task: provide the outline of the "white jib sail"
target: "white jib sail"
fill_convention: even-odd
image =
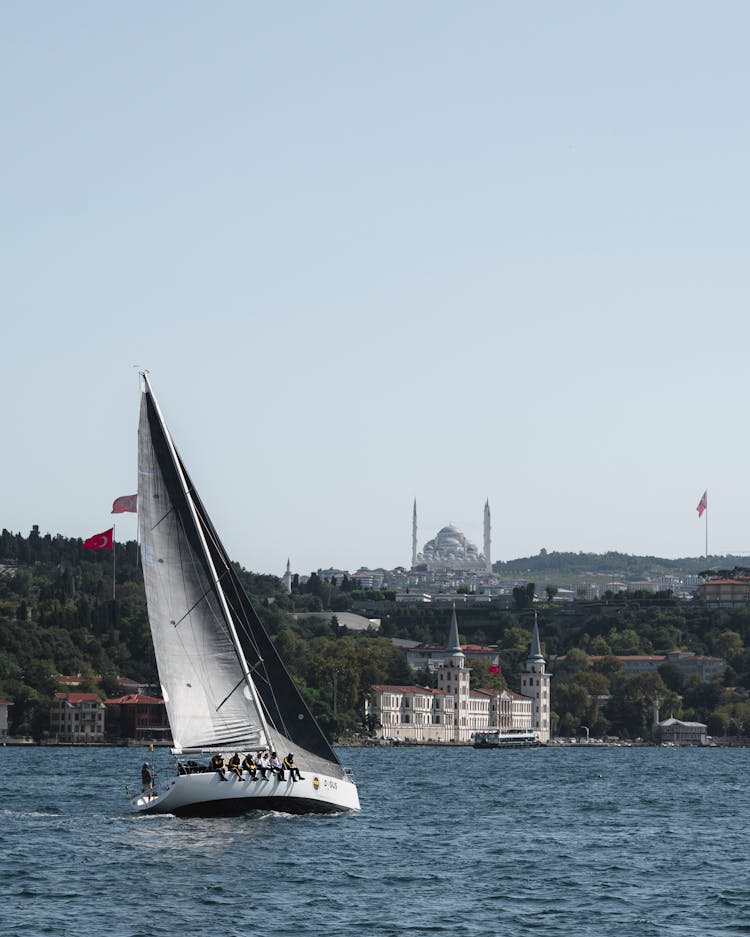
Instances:
[[[263,722],[241,652],[233,639],[230,626],[195,517],[175,464],[171,441],[147,386],[142,398],[139,432],[139,460],[138,511],[143,570],[149,617],[160,681],[176,749],[254,749],[268,744]]]

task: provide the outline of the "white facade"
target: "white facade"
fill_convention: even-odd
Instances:
[[[104,741],[104,727],[105,705],[97,695],[92,693],[56,693],[50,709],[50,733],[62,742],[89,743]]]
[[[448,646],[443,652],[443,660],[437,668],[437,689],[412,686],[379,685],[371,687],[367,710],[378,726],[378,735],[382,738],[417,741],[469,742],[476,733],[496,729],[503,731],[534,731],[543,744],[550,740],[550,674],[546,673],[545,662],[541,654],[537,627],[535,622],[530,654],[526,664],[526,672],[521,679],[521,694],[506,690],[470,690],[470,669],[465,666],[465,657],[459,642],[455,610],[452,615]]]

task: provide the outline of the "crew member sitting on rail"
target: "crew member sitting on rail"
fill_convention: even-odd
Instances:
[[[283,762],[283,767],[288,770],[293,781],[301,780],[303,779],[294,761],[294,757],[293,753],[288,753]]]
[[[227,780],[225,772],[225,764],[222,754],[216,753],[211,757],[210,768],[218,772],[222,780]]]
[[[278,775],[279,780],[284,780],[284,773],[282,764],[276,752],[272,752],[270,766],[272,772]]]
[[[251,780],[256,782],[257,778],[256,775],[257,767],[253,757],[252,753],[247,753],[244,758],[241,765],[242,769],[247,771]]]
[[[242,780],[242,776],[241,761],[239,753],[235,752],[228,761],[228,768],[234,773],[238,780]]]
[[[258,752],[257,763],[263,780],[267,779],[268,775],[267,773],[270,767],[270,760],[268,752],[264,750]]]

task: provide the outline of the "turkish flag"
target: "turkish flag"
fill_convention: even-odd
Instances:
[[[707,489],[701,498],[697,507],[697,511],[699,518],[700,518],[707,508]]]
[[[125,496],[118,497],[114,502],[111,513],[137,512],[137,494]]]
[[[83,545],[83,549],[98,550],[108,549],[113,550],[113,537],[114,527],[110,529],[92,536],[84,541]]]
[[[501,670],[500,666],[496,665],[491,665],[489,668],[489,673],[494,674],[498,674],[502,671]]]

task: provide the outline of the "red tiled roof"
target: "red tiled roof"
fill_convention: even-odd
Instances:
[[[65,701],[71,704],[76,704],[84,702],[101,702],[100,697],[94,693],[73,693],[57,692],[54,697],[58,700]]]
[[[706,582],[699,585],[699,588],[702,587],[714,585],[741,585],[745,587],[750,587],[750,580],[745,579],[725,578],[719,579],[711,579]]]

